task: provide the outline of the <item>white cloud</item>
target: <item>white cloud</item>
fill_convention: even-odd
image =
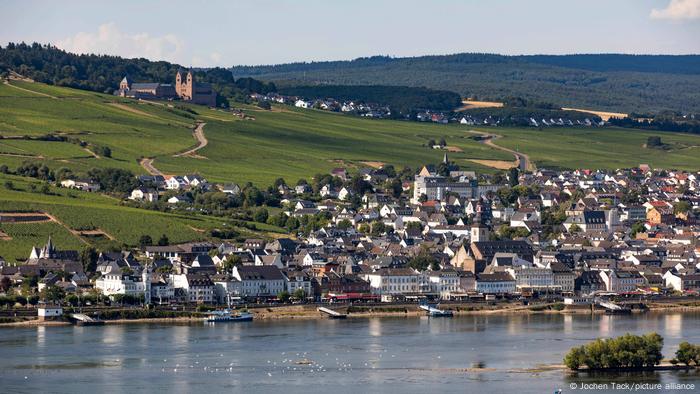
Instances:
[[[664,9],[652,9],[650,16],[653,19],[682,20],[700,19],[700,0],[670,0],[669,4]]]
[[[181,59],[184,43],[176,35],[168,34],[161,36],[152,36],[146,33],[129,34],[121,31],[113,21],[99,26],[97,32],[88,33],[80,32],[72,36],[56,42],[56,46],[70,52],[79,53],[88,53],[116,55],[129,58],[142,57],[154,60],[165,60],[177,62]]]

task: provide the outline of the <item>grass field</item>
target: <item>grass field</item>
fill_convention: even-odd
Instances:
[[[569,128],[536,130],[537,129],[479,129],[504,136],[495,143],[528,154],[530,158],[538,167],[553,168],[606,168],[611,169],[637,166],[642,163],[650,165],[655,168],[676,168],[696,171],[700,169],[700,136],[681,133],[657,132],[610,128],[596,129],[573,129]],[[668,145],[668,150],[652,149],[644,147],[648,136],[661,136],[663,142]]]

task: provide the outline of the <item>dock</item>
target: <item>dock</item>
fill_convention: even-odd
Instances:
[[[318,311],[328,316],[329,318],[334,319],[343,319],[347,318],[347,314],[343,314],[334,310],[324,307],[320,307],[319,306]]]
[[[82,313],[75,313],[70,315],[71,320],[78,326],[84,326],[103,325],[105,321],[94,318]]]
[[[430,305],[419,305],[419,308],[427,312],[430,317],[451,317],[453,316],[453,312],[448,310],[442,310]]]
[[[607,314],[627,314],[631,313],[631,309],[617,304],[613,302],[604,300],[600,298],[596,298],[595,301],[596,304],[604,308]]]

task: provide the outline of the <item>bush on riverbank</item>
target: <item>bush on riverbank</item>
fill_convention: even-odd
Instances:
[[[683,342],[679,344],[679,347],[676,353],[675,361],[685,364],[686,366],[690,366],[692,362],[696,366],[700,366],[700,345],[694,345],[687,342]]]
[[[597,370],[606,369],[635,368],[639,369],[646,368],[651,368],[659,364],[663,357],[661,352],[663,345],[663,339],[658,333],[651,333],[641,336],[626,334],[618,338],[604,339],[598,339],[585,345],[571,349],[564,359],[564,365],[573,370],[577,370],[584,366],[588,368]]]

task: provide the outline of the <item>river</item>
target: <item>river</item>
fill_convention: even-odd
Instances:
[[[630,316],[538,314],[534,315],[479,315],[448,318],[352,318],[345,320],[274,320],[210,325],[203,324],[128,324],[91,327],[33,327],[0,329],[0,392],[5,393],[127,393],[156,392],[179,393],[257,392],[268,393],[429,393],[433,392],[516,393],[552,393],[560,387],[564,392],[619,392],[610,383],[692,384],[700,388],[700,375],[694,372],[664,371],[644,374],[587,376],[570,374],[561,370],[531,370],[543,364],[559,364],[568,349],[599,337],[617,336],[629,332],[638,334],[655,331],[665,338],[664,355],[670,358],[682,340],[700,344],[700,313],[648,313]],[[581,390],[582,384],[607,383],[609,389]],[[700,390],[678,389],[640,392],[696,392]],[[481,366],[479,371],[465,369]]]

